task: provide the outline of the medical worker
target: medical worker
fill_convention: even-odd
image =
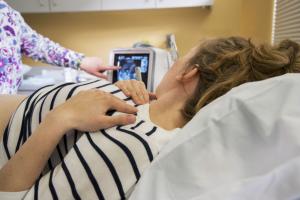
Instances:
[[[0,94],[16,94],[17,90],[21,83],[22,77],[22,54],[33,59],[33,60],[40,61],[53,65],[68,67],[75,69],[81,69],[91,74],[105,79],[105,75],[100,72],[107,70],[111,70],[118,69],[115,67],[108,67],[102,66],[101,58],[95,57],[85,57],[84,55],[65,48],[32,30],[22,17],[20,13],[10,7],[7,3],[2,0],[0,0]]]

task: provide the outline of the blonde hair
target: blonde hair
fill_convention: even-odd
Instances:
[[[290,40],[283,40],[278,46],[264,45],[256,46],[249,40],[239,37],[231,37],[203,41],[198,48],[194,56],[188,61],[188,66],[197,66],[199,70],[199,74],[200,78],[195,91],[193,97],[187,101],[183,110],[183,115],[190,119],[203,107],[211,102],[218,97],[223,95],[233,88],[247,82],[257,81],[289,73],[300,73],[300,65],[299,46],[297,43]]]

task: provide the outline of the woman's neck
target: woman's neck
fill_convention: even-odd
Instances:
[[[184,104],[183,97],[178,96],[173,93],[168,93],[154,101],[153,100],[150,104],[149,114],[152,122],[163,128],[167,130],[171,130],[176,128],[180,128],[184,126],[187,122],[182,113],[182,111]]]

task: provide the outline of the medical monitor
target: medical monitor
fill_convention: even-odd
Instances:
[[[147,86],[148,79],[147,81],[149,66],[149,54],[115,54],[114,59],[114,66],[118,66],[121,67],[121,68],[113,73],[113,80],[118,80],[116,81],[122,80],[126,80],[137,79],[137,76],[135,72],[135,67],[139,67],[141,72],[142,80],[145,84]]]
[[[130,49],[116,49],[111,52],[110,59],[110,65],[117,66],[121,67],[120,68],[120,69],[109,73],[108,76],[110,81],[115,82],[119,81],[120,80],[128,80],[137,79],[136,70],[137,67],[139,67],[141,72],[142,81],[144,82],[147,89],[151,90],[152,88],[153,83],[152,76],[153,70],[152,72],[153,58],[153,52],[151,49],[143,48],[132,48]]]

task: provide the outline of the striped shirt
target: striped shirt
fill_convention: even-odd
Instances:
[[[174,135],[152,123],[149,118],[149,105],[137,106],[138,110],[137,117],[135,124],[124,126],[118,126],[92,133],[87,132],[83,133],[75,130],[68,133],[64,136],[56,147],[48,161],[41,175],[33,187],[24,194],[24,199],[125,199],[130,193],[139,179],[144,170],[148,167],[160,150]],[[133,101],[125,96],[119,88],[104,80],[94,80],[83,83],[67,83],[59,85],[47,86],[38,90],[22,102],[8,124],[3,136],[3,143],[1,147],[5,156],[1,156],[0,162],[5,158],[5,162],[13,156],[26,141],[44,118],[48,112],[82,90],[97,88],[114,95],[124,100],[130,105],[134,105]],[[115,115],[119,114],[118,112],[110,111],[106,114]]]

